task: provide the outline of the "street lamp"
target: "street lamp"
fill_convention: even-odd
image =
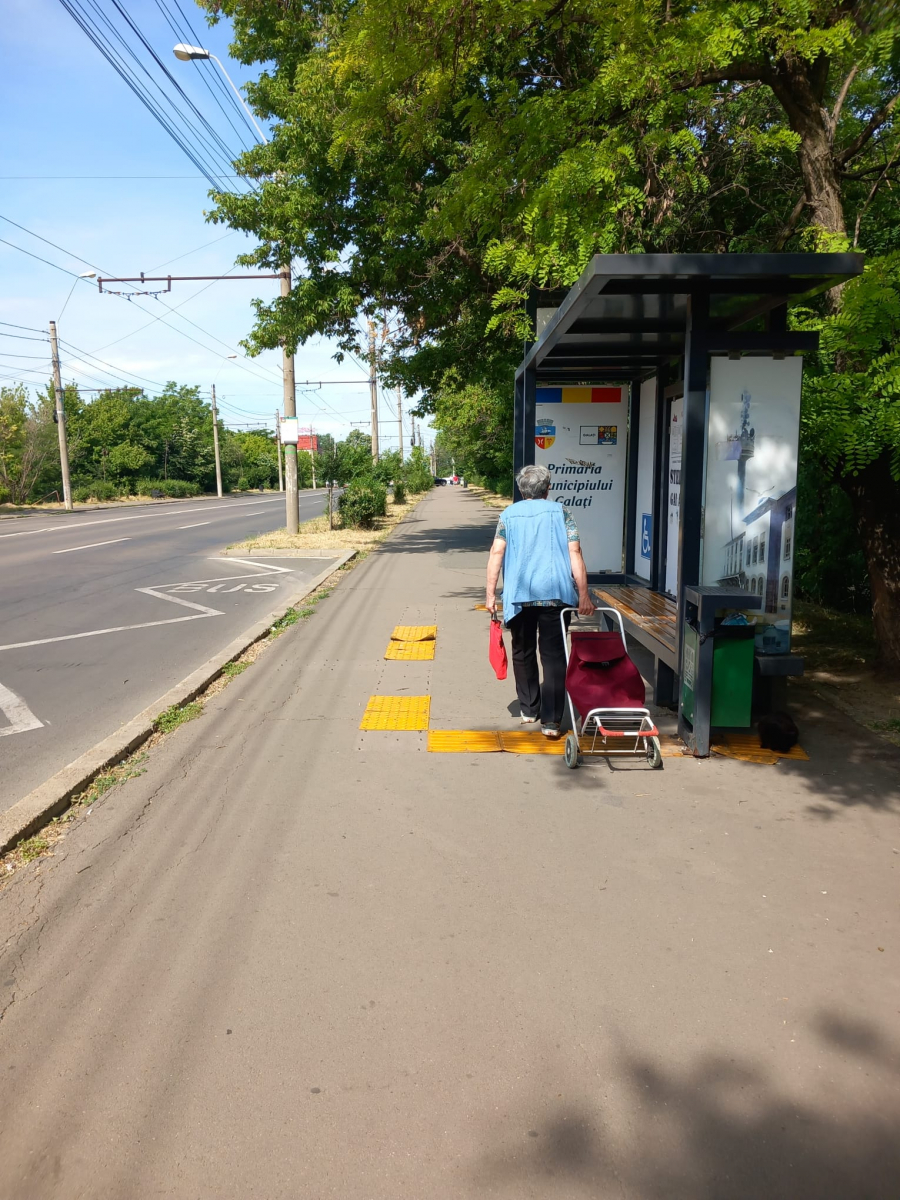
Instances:
[[[180,43],[175,46],[173,50],[175,57],[181,61],[187,61],[211,59],[216,62],[232,89],[235,93],[249,117],[263,142],[268,145],[268,140],[260,127],[238,88],[234,84],[220,60],[207,49]]]

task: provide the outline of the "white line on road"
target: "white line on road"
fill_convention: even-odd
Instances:
[[[90,548],[94,548],[122,542],[126,540],[133,540],[127,536],[123,538],[115,539],[76,547],[72,547],[52,552],[54,554],[60,554],[73,552]]]
[[[207,525],[212,522],[206,521],[184,526],[178,529],[190,529],[202,526]]]
[[[25,536],[32,534],[49,531],[54,527],[45,527],[38,529],[21,531],[17,533],[15,533],[0,535],[0,538],[5,538]]]
[[[242,559],[233,559],[229,561],[261,568],[257,573],[241,576],[219,577],[213,579],[177,584],[161,584],[154,588],[139,588],[135,591],[199,611],[188,616],[166,619],[116,627],[111,627],[78,633],[3,645],[0,645],[0,651],[17,649],[120,632],[154,627],[223,615],[223,611],[173,596],[157,589],[165,587],[188,586],[192,584],[225,582],[237,579],[250,579],[278,573],[293,573],[291,569]]]
[[[150,512],[114,518],[106,518],[98,520],[84,521],[71,525],[60,525],[32,530],[27,530],[12,534],[0,535],[0,538],[15,537],[44,532],[67,532],[102,524],[151,518],[159,516],[169,517],[173,515],[182,515],[193,510],[171,510],[163,512]],[[281,502],[281,496],[269,500],[232,502],[214,505],[204,504],[200,511],[205,512],[223,508],[233,509],[263,504],[267,505]],[[255,514],[239,514],[246,517]]]
[[[79,633],[4,645],[0,645],[0,651],[10,650],[29,647],[114,633],[153,627],[194,620],[214,615],[225,615],[217,610],[211,610],[208,612],[182,617],[107,628]]]
[[[32,712],[25,702],[15,693],[0,683],[0,709],[5,715],[10,723],[7,727],[0,728],[0,737],[36,729],[44,725]]]

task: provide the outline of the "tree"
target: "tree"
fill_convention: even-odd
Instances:
[[[35,486],[56,447],[56,430],[53,420],[55,402],[50,392],[40,395],[36,402],[30,399],[25,387],[20,384],[12,387],[0,387],[0,500],[8,499],[14,504],[23,504],[32,499]]]
[[[289,298],[258,306],[251,350],[329,332],[347,349],[358,348],[357,313],[393,317],[398,330],[383,368],[389,381],[423,391],[422,412],[443,409],[436,426],[468,455],[501,432],[508,415],[486,397],[512,398],[503,387],[530,331],[528,297],[572,284],[595,252],[861,247],[879,255],[900,249],[893,189],[900,170],[900,15],[895,4],[829,0],[531,0],[418,1],[368,0],[364,5],[274,0],[210,0],[207,9],[233,17],[238,57],[266,64],[250,98],[275,125],[271,143],[242,156],[241,169],[258,179],[259,189],[245,196],[219,195],[213,218],[257,235],[260,247],[242,261],[277,266],[290,254],[302,264],[302,276]],[[867,556],[882,555],[886,541],[872,530],[873,507],[858,498],[881,488],[890,511],[900,511],[900,485],[887,440],[865,464],[845,471],[843,453],[827,461],[852,500]],[[900,629],[900,570],[889,555],[868,562],[882,622]],[[451,414],[481,396],[481,417],[468,436]],[[883,406],[891,399],[875,371],[870,403]],[[838,320],[842,298],[836,290],[818,318]],[[829,369],[841,375],[845,359],[835,351]],[[881,644],[895,663],[894,639]]]

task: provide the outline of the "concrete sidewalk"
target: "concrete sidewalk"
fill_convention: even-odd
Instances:
[[[205,714],[153,750],[146,775],[114,790],[56,849],[0,892],[0,1012],[0,1198],[135,1198],[143,1196],[371,1200],[572,1200],[583,1197],[671,1200],[885,1198],[900,1195],[900,770],[900,754],[829,712],[798,714],[810,762],[760,766],[725,760],[667,759],[663,771],[597,762],[570,773],[559,756],[427,754],[425,733],[360,733],[359,720],[370,695],[430,695],[432,729],[512,728],[513,683],[498,684],[488,668],[482,578],[495,515],[465,491],[439,488],[325,603],[208,704]],[[386,662],[382,656],[396,624],[438,625],[434,662]]]

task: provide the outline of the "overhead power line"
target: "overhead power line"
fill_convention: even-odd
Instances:
[[[104,12],[101,0],[60,0],[61,4],[119,76],[182,150],[196,168],[216,190],[230,191],[225,177],[233,177],[235,154],[190,98],[169,70],[133,18],[118,0],[111,0],[112,12]],[[150,67],[145,61],[149,55]]]

